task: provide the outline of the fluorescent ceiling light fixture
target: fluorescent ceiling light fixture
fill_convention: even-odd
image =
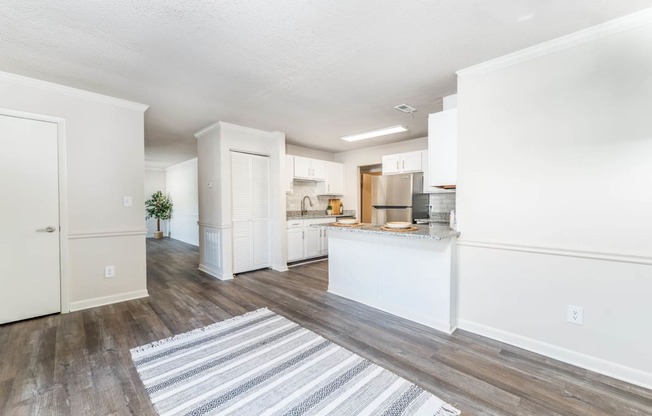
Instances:
[[[365,132],[341,137],[342,140],[347,141],[357,141],[377,137],[396,133],[409,131],[408,127],[401,125],[392,126]]]

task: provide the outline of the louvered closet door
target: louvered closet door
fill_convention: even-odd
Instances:
[[[255,155],[251,155],[251,161],[252,183],[251,181],[252,193],[253,259],[253,268],[256,269],[270,266],[270,236],[269,230],[270,226],[269,219],[269,158]]]
[[[238,273],[270,266],[269,241],[269,220],[268,216],[269,204],[269,161],[267,157],[236,152],[231,152],[232,194],[233,252],[233,273]]]

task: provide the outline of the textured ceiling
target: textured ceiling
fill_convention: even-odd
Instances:
[[[217,120],[286,133],[288,143],[334,152],[425,136],[427,131],[427,114],[441,109],[441,97],[456,92],[454,71],[651,6],[649,0],[402,0],[310,0],[221,0],[115,0],[111,1],[83,0],[3,0],[0,18],[0,70],[6,71],[151,105],[146,115],[146,159],[167,165],[194,157],[197,149],[193,133]],[[410,126],[410,132],[357,143],[342,143],[340,136],[400,123]],[[413,116],[398,112],[393,106],[404,102],[419,109]]]

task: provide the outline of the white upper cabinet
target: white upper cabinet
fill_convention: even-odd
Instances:
[[[344,195],[344,164],[335,162],[326,161],[325,164],[326,170],[325,181],[317,183],[317,195]]]
[[[414,151],[405,153],[386,155],[382,157],[382,171],[383,175],[390,174],[408,173],[415,172],[419,172],[423,170],[422,159],[422,151]]]
[[[297,156],[293,156],[293,178],[310,178],[311,176],[312,163],[311,159],[306,158]]]
[[[429,162],[428,166],[429,174],[429,185],[436,187],[455,187],[457,180],[457,109],[451,109],[429,115],[428,132],[428,142]]]
[[[416,151],[412,152],[404,153],[400,154],[401,170],[402,173],[413,172],[418,172],[422,171],[422,151]]]
[[[312,180],[321,181],[325,180],[326,172],[326,161],[297,156],[293,156],[294,162],[293,177],[296,179]]]
[[[423,174],[424,179],[423,182],[423,193],[429,193],[427,194],[438,193],[455,193],[455,189],[446,189],[438,187],[430,186],[429,181],[430,174],[429,169],[429,153],[427,150],[422,152]]]
[[[325,180],[326,176],[326,164],[327,162],[322,160],[312,159],[312,178],[315,180]]]
[[[400,154],[394,154],[390,155],[386,155],[382,156],[382,174],[389,174],[400,173]]]

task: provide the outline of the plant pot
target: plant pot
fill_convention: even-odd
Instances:
[[[161,231],[155,231],[154,234],[154,238],[157,239],[163,239],[163,232]]]

